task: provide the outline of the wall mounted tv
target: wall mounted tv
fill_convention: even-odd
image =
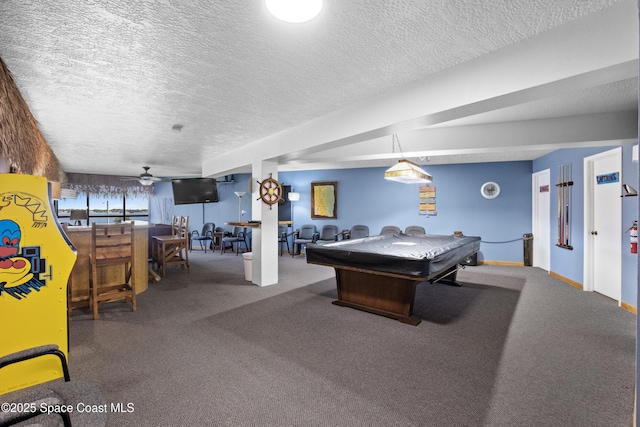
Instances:
[[[174,204],[188,204],[205,203],[218,202],[218,197],[217,186],[215,178],[191,178],[187,179],[176,179],[172,180]]]

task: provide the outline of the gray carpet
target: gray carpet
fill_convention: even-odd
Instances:
[[[458,275],[463,287],[423,284],[418,287],[414,313],[424,320],[417,328],[379,316],[330,304],[337,297],[332,269],[308,264],[302,258],[280,257],[280,284],[261,288],[244,281],[241,256],[193,251],[191,275],[176,268],[168,270],[167,277],[139,296],[137,313],[133,313],[122,303],[105,304],[99,321],[93,321],[88,310],[76,310],[70,324],[70,366],[72,378],[96,382],[110,403],[133,403],[133,413],[109,413],[108,426],[630,426],[633,410],[635,344],[635,316],[599,294],[582,292],[553,278],[537,268],[490,266],[468,267]]]

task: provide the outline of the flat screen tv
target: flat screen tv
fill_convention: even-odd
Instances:
[[[215,178],[190,178],[188,179],[176,179],[172,180],[174,204],[188,204],[205,203],[218,202],[217,184]]]

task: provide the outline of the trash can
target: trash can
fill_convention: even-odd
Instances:
[[[524,252],[523,256],[524,260],[524,266],[532,266],[533,260],[533,233],[527,233],[523,235],[523,248]]]
[[[252,252],[246,252],[242,254],[244,262],[244,272],[245,280],[250,281],[252,281]]]

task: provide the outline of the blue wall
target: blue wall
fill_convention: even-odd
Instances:
[[[538,172],[549,168],[551,175],[550,181],[552,185],[558,182],[559,168],[562,164],[571,164],[573,185],[572,194],[572,200],[573,212],[571,216],[572,226],[572,241],[573,251],[554,246],[557,240],[556,229],[553,225],[556,221],[557,199],[552,196],[550,212],[551,220],[551,271],[582,284],[583,280],[584,232],[584,181],[583,158],[609,150],[615,147],[596,147],[598,148],[562,149],[535,160],[533,164],[533,173]],[[629,253],[629,234],[624,234],[622,241],[622,301],[635,306],[637,295],[637,256]],[[622,182],[638,189],[638,168],[632,161],[632,145],[626,145],[622,147],[623,163]],[[622,198],[622,219],[623,229],[621,233],[625,232],[638,217],[637,212],[637,197]]]
[[[532,163],[528,161],[476,164],[423,166],[434,178],[433,184],[436,188],[436,200],[437,216],[419,215],[419,184],[407,185],[383,179],[385,168],[326,170],[279,173],[279,180],[301,194],[301,200],[294,204],[294,220],[297,226],[308,223],[315,224],[319,229],[325,224],[335,224],[340,229],[347,229],[356,224],[364,224],[369,226],[371,234],[378,234],[384,225],[395,225],[404,230],[408,225],[421,225],[431,234],[451,235],[455,231],[461,231],[466,235],[480,236],[484,242],[499,242],[512,241],[508,243],[482,243],[479,259],[498,261],[523,262],[522,234],[531,232],[531,183]],[[310,183],[316,181],[338,181],[338,218],[334,220],[312,220],[310,216]],[[501,196],[492,200],[485,199],[480,192],[481,185],[487,181],[495,181],[501,185]]]
[[[309,223],[315,224],[319,230],[325,224],[336,224],[340,230],[359,224],[369,225],[371,234],[378,234],[384,225],[396,225],[402,229],[410,225],[423,225],[428,233],[449,235],[456,231],[482,237],[483,241],[479,255],[480,260],[523,262],[522,235],[531,232],[531,183],[532,161],[475,164],[425,166],[426,170],[435,177],[433,184],[436,188],[437,216],[428,217],[419,213],[419,184],[409,185],[385,180],[383,176],[385,168],[348,169],[286,172],[280,172],[277,177],[281,183],[292,186],[293,190],[301,194],[301,200],[294,203],[293,219],[296,227]],[[190,219],[190,230],[199,230],[204,222],[214,222],[217,226],[230,229],[224,222],[238,220],[238,200],[233,191],[247,191],[249,174],[235,175],[235,184],[219,184],[219,203],[174,206],[172,213],[176,215],[188,215]],[[310,183],[318,181],[336,181],[338,185],[338,218],[334,220],[312,220],[310,213]],[[157,183],[151,203],[150,222],[161,222],[156,205],[158,199],[172,198],[171,183]],[[481,196],[480,187],[485,181],[495,181],[501,185],[501,195],[497,198],[489,201]],[[242,209],[248,211],[243,220],[251,219],[251,196],[248,192],[242,199]]]
[[[239,208],[238,199],[234,192],[237,191],[244,191],[247,193],[242,197],[241,204],[241,208],[247,212],[242,218],[242,220],[247,220],[251,219],[251,195],[248,191],[249,185],[248,186],[249,175],[235,175],[235,183],[218,184],[218,190],[219,202],[215,203],[178,205],[173,206],[171,214],[189,216],[189,230],[201,230],[202,226],[205,222],[214,222],[216,226],[230,229],[231,227],[225,226],[224,221],[237,221],[239,217]],[[154,194],[150,201],[150,223],[159,223],[163,222],[158,211],[158,203],[163,199],[169,199],[173,200],[172,186],[170,182],[160,182],[154,184]]]
[[[347,169],[283,172],[278,173],[278,180],[302,195],[300,201],[293,203],[293,218],[296,228],[308,223],[316,225],[318,229],[327,224],[336,224],[340,230],[359,224],[369,225],[371,234],[377,234],[384,225],[396,225],[402,229],[410,225],[421,225],[431,234],[451,234],[455,231],[482,237],[479,260],[523,263],[523,234],[531,232],[532,197],[531,192],[532,174],[549,168],[551,172],[551,184],[557,182],[559,165],[571,163],[574,185],[572,191],[572,251],[556,247],[555,214],[557,210],[557,199],[551,196],[551,271],[579,283],[583,283],[583,158],[608,150],[613,147],[597,148],[561,149],[533,161],[446,165],[427,165],[423,168],[433,175],[436,192],[437,216],[419,215],[419,185],[409,185],[383,180],[384,168]],[[238,221],[238,200],[233,191],[248,191],[250,174],[236,174],[234,184],[218,184],[219,203],[174,206],[172,214],[190,216],[190,230],[199,230],[204,222],[213,222],[219,227],[230,229],[224,221]],[[336,181],[338,185],[338,218],[318,220],[310,219],[310,182]],[[629,239],[626,233],[623,238],[622,300],[634,306],[637,298],[636,279],[637,257],[629,253]],[[632,145],[624,145],[622,181],[638,189],[638,168],[632,161]],[[172,199],[171,183],[157,183],[151,203],[150,222],[160,222],[156,203],[158,199]],[[623,233],[637,218],[637,197],[623,198]],[[501,196],[492,200],[482,198],[480,188],[485,181],[495,181],[501,185]],[[251,220],[252,195],[248,192],[241,200],[241,208],[247,212],[241,219]]]

